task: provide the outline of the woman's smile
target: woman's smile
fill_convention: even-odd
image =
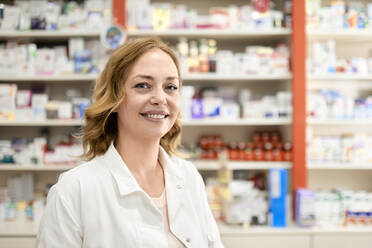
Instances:
[[[169,117],[169,114],[163,111],[147,111],[139,114],[147,120],[155,122],[161,122],[165,119]]]

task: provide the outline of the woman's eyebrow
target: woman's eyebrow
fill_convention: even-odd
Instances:
[[[141,74],[136,75],[134,78],[138,78],[136,77],[140,78],[154,81],[154,77],[153,77],[149,75]],[[174,80],[178,80],[178,77],[172,76],[170,76],[166,78],[167,81]]]
[[[152,80],[153,82],[154,78],[152,76],[148,75],[139,74],[137,75],[133,78],[137,78],[138,77],[143,79]]]
[[[174,80],[178,80],[178,77],[167,77],[166,79],[167,81]]]

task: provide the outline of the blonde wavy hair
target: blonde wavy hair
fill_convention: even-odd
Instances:
[[[125,97],[124,83],[132,66],[140,56],[152,49],[156,48],[160,49],[166,53],[171,57],[177,68],[181,88],[182,83],[178,60],[175,54],[169,46],[156,37],[136,39],[126,43],[114,51],[96,82],[91,100],[92,104],[85,110],[85,125],[78,136],[83,139],[83,147],[84,151],[80,158],[86,161],[91,160],[97,156],[105,153],[111,144],[116,138],[118,133],[117,120],[117,113],[113,111],[118,107]],[[177,150],[180,143],[181,131],[180,114],[177,119],[168,133],[161,138],[160,144],[169,155],[175,155],[182,156],[182,153]]]

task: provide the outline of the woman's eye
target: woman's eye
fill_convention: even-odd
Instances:
[[[178,87],[172,84],[170,86],[169,84],[166,88],[166,89],[174,91],[179,89],[178,88]]]
[[[149,84],[147,83],[140,83],[136,84],[134,88],[141,88],[145,89],[149,88]]]

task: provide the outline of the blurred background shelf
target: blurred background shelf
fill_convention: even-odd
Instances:
[[[265,170],[277,168],[291,169],[292,167],[292,163],[290,162],[286,162],[256,161],[228,161],[227,164],[228,168],[232,170]],[[220,161],[216,160],[207,161],[197,160],[198,161],[193,161],[193,163],[199,171],[200,170],[218,170],[220,166]]]
[[[240,226],[230,225],[225,224],[221,223],[219,226],[220,232],[222,237],[226,236],[266,234],[275,235],[288,234],[293,235],[310,234],[350,234],[354,233],[359,234],[372,234],[372,227],[355,227],[351,226],[331,227],[319,227],[303,228],[296,226],[292,226],[285,228],[275,228],[267,226],[253,226],[246,228]],[[32,222],[20,223],[14,222],[10,222],[5,224],[0,222],[0,237],[36,237],[38,230],[38,225]]]
[[[68,170],[76,167],[76,165],[26,165],[8,164],[0,163],[0,171],[66,171]]]
[[[284,80],[288,80],[292,79],[292,75],[291,73],[285,74],[273,74],[253,75],[255,74],[250,75],[244,74],[238,75],[232,74],[230,75],[214,73],[189,73],[182,77],[183,80],[192,81],[238,81],[236,80],[243,81],[271,81]]]
[[[0,39],[26,38],[41,39],[68,39],[72,37],[93,38],[97,38],[100,36],[101,32],[96,30],[76,29],[78,30],[63,30],[49,31],[45,30],[13,31],[9,31],[1,30],[0,33]]]
[[[186,127],[199,126],[272,126],[291,125],[292,121],[288,118],[278,119],[267,119],[261,118],[263,119],[248,119],[226,120],[220,120],[222,119],[214,120],[205,119],[199,120],[187,120],[182,121],[182,125]],[[33,120],[27,121],[10,121],[0,120],[0,126],[80,126],[84,124],[84,120],[77,119],[75,120],[56,120],[34,121]]]
[[[292,75],[290,73],[286,74],[278,74],[248,75],[244,74],[240,75],[231,75],[212,73],[196,73],[190,74],[185,74],[185,75],[182,79],[185,81],[269,81],[288,80],[292,79]],[[10,82],[33,81],[41,81],[45,82],[52,81],[58,81],[62,82],[71,81],[88,81],[90,82],[97,79],[98,75],[96,74],[73,74],[51,75],[8,75],[0,75],[0,81]]]
[[[79,119],[71,120],[61,120],[57,119],[59,120],[54,120],[34,121],[33,120],[27,121],[7,121],[1,120],[0,122],[0,126],[80,126],[83,124],[83,120]]]
[[[314,170],[372,170],[372,163],[347,163],[329,162],[311,162],[307,164],[307,169]]]
[[[181,123],[185,126],[271,126],[290,125],[292,124],[292,120],[288,118],[277,119],[271,118],[273,119],[256,118],[258,119],[246,119],[228,120],[218,119],[212,120],[214,119],[189,120],[185,120]]]
[[[322,80],[326,81],[345,80],[371,80],[372,82],[372,74],[352,74],[340,73],[336,73],[334,74],[316,74],[308,75],[307,78],[309,80]]]
[[[278,162],[264,161],[260,162],[254,161],[228,161],[228,167],[232,170],[265,170],[275,168],[282,168],[291,169],[292,164],[291,162]],[[0,163],[0,171],[65,171],[76,167],[76,165],[26,165],[8,164]],[[217,160],[195,160],[197,161],[192,161],[196,168],[200,170],[218,170],[220,166],[220,162]]]
[[[350,41],[357,40],[367,40],[372,38],[372,30],[364,29],[345,29],[343,30],[311,30],[307,31],[307,35],[308,39],[313,40],[327,40],[331,39],[342,40]]]
[[[34,81],[51,82],[56,81],[60,82],[75,81],[86,81],[90,82],[96,79],[97,79],[98,75],[96,74],[73,74],[51,75],[9,75],[5,74],[1,75],[0,76],[0,81],[9,82],[19,82],[26,81],[24,82]]]
[[[254,30],[231,30],[209,29],[182,29],[160,30],[132,30],[128,31],[128,36],[133,37],[158,36],[164,38],[178,38],[182,36],[193,38],[205,38],[224,39],[259,38],[263,38],[288,37],[292,33],[290,29],[281,28],[281,29]]]
[[[329,126],[359,126],[372,125],[372,119],[350,120],[345,120],[327,119],[323,120],[317,119],[308,119],[307,122],[310,125]]]

